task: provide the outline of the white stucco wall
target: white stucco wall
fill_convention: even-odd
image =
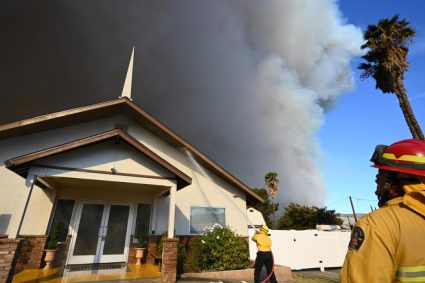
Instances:
[[[177,192],[176,201],[176,216],[175,223],[177,235],[185,235],[189,234],[189,230],[190,210],[191,206],[214,207],[225,207],[226,220],[226,224],[240,235],[244,236],[248,236],[247,224],[246,203],[245,194],[220,178],[196,162],[193,158],[190,153],[182,149],[178,151],[156,136],[145,130],[131,123],[130,132],[133,136],[180,170],[192,178],[192,184]],[[159,201],[157,210],[158,216],[157,226],[155,230],[156,234],[160,234],[166,231],[168,215],[168,198]]]
[[[36,186],[34,186],[33,192],[30,199],[25,217],[23,221],[22,227],[20,231],[20,235],[41,235],[46,234],[49,218],[51,211],[53,207],[56,195],[56,191],[50,190],[42,189]],[[30,174],[28,178],[33,178]]]
[[[142,143],[167,161],[192,178],[192,184],[177,192],[176,199],[176,232],[181,235],[189,233],[190,206],[224,207],[226,215],[226,224],[243,236],[248,236],[245,196],[242,192],[204,168],[195,163],[186,151],[172,147],[162,140],[123,116],[117,116],[110,118],[53,130],[0,141],[0,161],[26,154],[110,130],[117,124],[129,125],[128,132]],[[153,163],[141,154],[125,144],[115,147],[112,143],[92,146],[45,159],[42,164],[109,171],[112,166],[119,172],[153,175],[169,176],[170,174],[161,167]],[[0,170],[0,194],[8,197],[0,198],[0,234],[4,230],[11,236],[19,223],[28,190],[23,179],[14,173],[6,169],[2,163]],[[48,219],[53,205],[51,192],[37,188],[28,209],[30,216],[24,223],[22,232],[33,234],[44,234],[48,224]],[[158,235],[166,231],[168,220],[168,211],[167,198],[159,200],[157,210],[158,214],[155,230]],[[69,190],[59,189],[58,193],[60,197],[72,197],[89,198],[87,191],[77,190],[71,194]],[[44,171],[46,175],[64,176],[71,177],[81,176],[80,172],[55,173]],[[130,192],[118,195],[124,199],[136,197]],[[6,225],[2,221],[2,214],[6,220],[8,214],[12,216]],[[105,194],[105,198],[115,198],[114,193]],[[103,174],[102,179],[113,178]],[[42,174],[39,169],[33,173]],[[129,177],[127,177],[123,182],[127,182]]]
[[[4,167],[6,166],[0,166],[0,234],[5,234],[15,238],[28,195],[32,184]],[[28,205],[27,212],[28,218],[23,222],[22,227],[25,227],[27,223],[37,223],[35,229],[21,229],[20,234],[27,234],[42,235],[46,233],[46,229],[50,213],[53,205],[54,193],[52,196],[51,192],[47,192],[34,185],[31,197],[32,202]]]

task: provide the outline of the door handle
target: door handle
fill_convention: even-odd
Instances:
[[[100,226],[99,230],[98,237],[100,237],[102,241],[104,241],[106,237],[107,233],[107,226]]]

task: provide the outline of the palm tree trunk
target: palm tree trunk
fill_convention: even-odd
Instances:
[[[420,126],[417,121],[413,111],[412,109],[405,90],[403,85],[402,85],[399,90],[395,93],[397,97],[404,116],[407,123],[410,131],[414,139],[419,139],[423,140],[425,139],[422,131]]]

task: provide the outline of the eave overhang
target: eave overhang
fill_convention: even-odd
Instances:
[[[37,162],[37,160],[59,154],[82,148],[87,146],[112,140],[119,142],[123,141],[125,142],[174,175],[177,181],[178,190],[191,184],[192,180],[189,176],[184,173],[161,157],[126,132],[121,129],[115,129],[110,131],[109,131],[84,138],[45,149],[24,155],[6,160],[5,163],[6,167],[11,170],[24,177],[28,174],[29,168]],[[97,172],[100,173],[117,174],[119,173],[107,172]],[[88,171],[90,170],[79,169],[75,170]]]

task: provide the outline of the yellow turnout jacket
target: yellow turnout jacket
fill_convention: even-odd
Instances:
[[[258,251],[265,252],[271,251],[271,248],[272,242],[269,236],[264,232],[260,230],[260,232],[255,234],[252,238],[252,240],[256,242],[257,247]]]
[[[399,282],[425,282],[425,184],[408,185],[403,188],[406,192],[404,196],[388,201],[385,206],[361,218],[352,232],[348,250],[340,276],[340,283],[376,283]]]

